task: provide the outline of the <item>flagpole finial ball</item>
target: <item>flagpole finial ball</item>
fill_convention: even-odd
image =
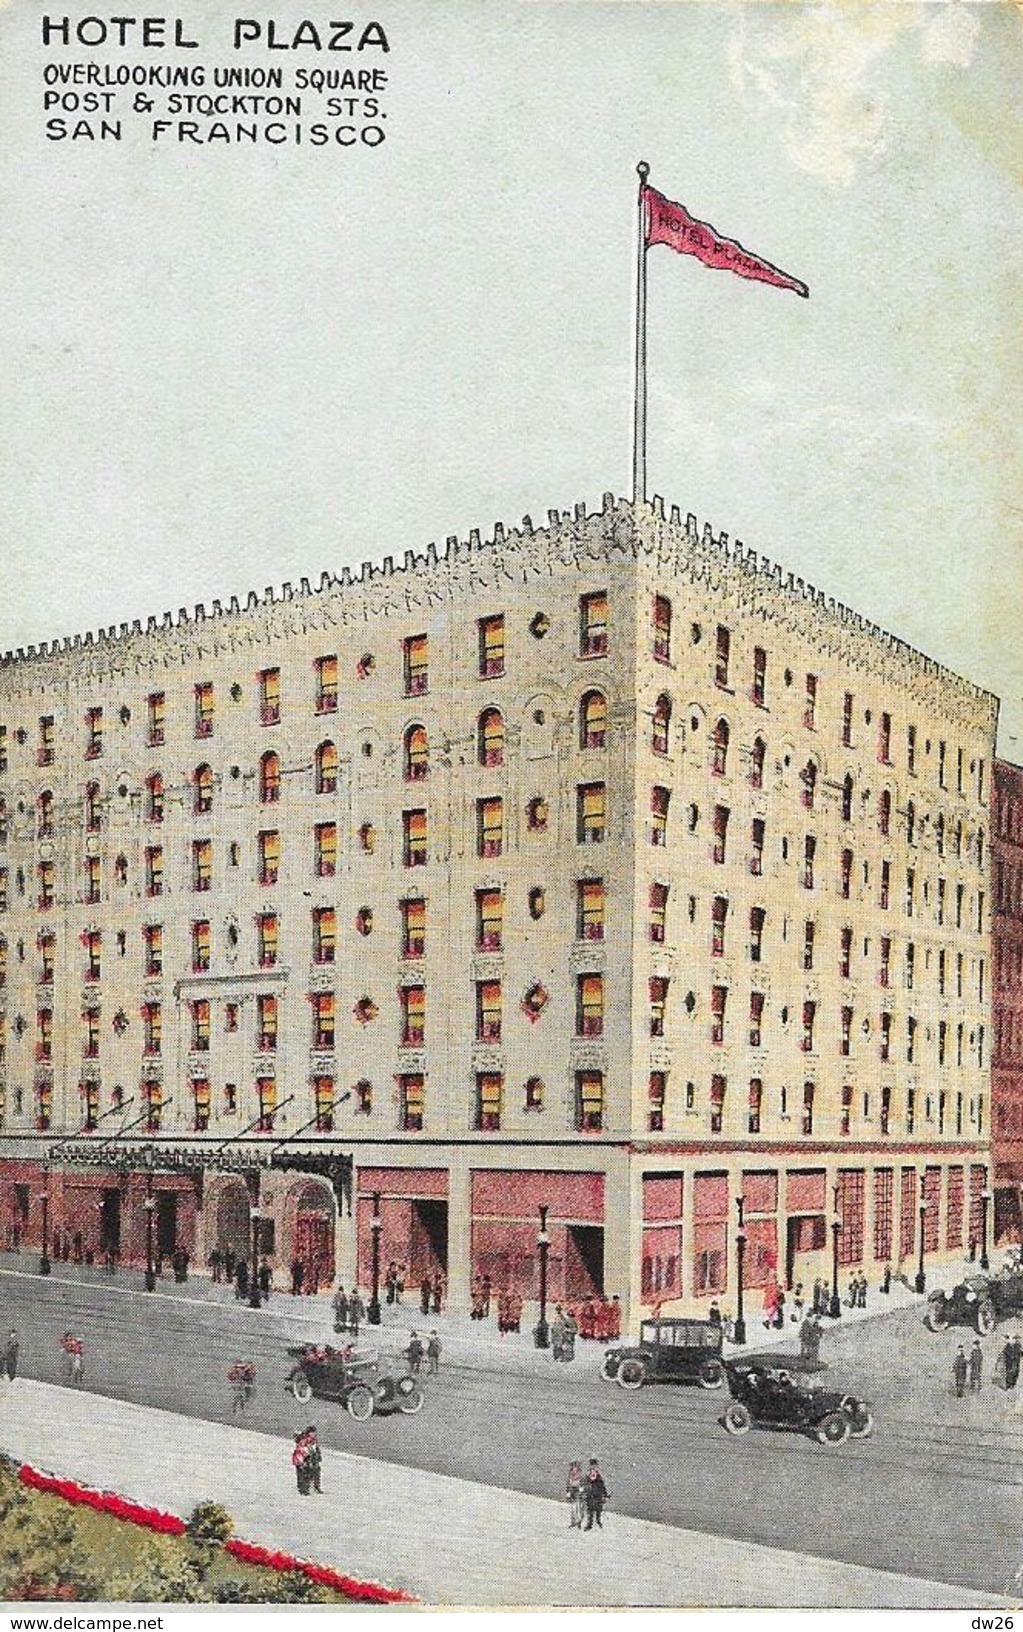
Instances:
[[[641,183],[645,183],[650,172],[650,165],[644,161],[640,161],[636,167]]]

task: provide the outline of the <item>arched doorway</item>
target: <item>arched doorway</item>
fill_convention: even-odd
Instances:
[[[325,1182],[307,1181],[295,1187],[289,1195],[289,1212],[293,1209],[292,1215],[290,1267],[297,1259],[303,1266],[302,1289],[310,1293],[333,1284],[335,1272],[335,1229],[336,1207],[333,1197]]]
[[[248,1258],[250,1249],[250,1207],[248,1190],[242,1181],[228,1181],[218,1193],[216,1205],[216,1230],[213,1244],[223,1252],[231,1248],[236,1257]]]

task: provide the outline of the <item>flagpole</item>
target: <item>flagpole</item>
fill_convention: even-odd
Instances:
[[[639,179],[637,219],[637,244],[633,444],[633,470],[632,497],[634,505],[646,500],[646,232],[644,191],[650,167],[642,160],[636,167]]]

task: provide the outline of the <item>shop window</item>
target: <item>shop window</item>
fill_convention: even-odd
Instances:
[[[606,834],[606,792],[604,782],[577,785],[577,841],[582,844],[595,844],[604,842]]]
[[[399,996],[401,1011],[401,1045],[407,1047],[423,1047],[425,1040],[426,988],[422,985],[400,987]]]
[[[579,740],[581,749],[602,749],[606,746],[608,709],[605,695],[597,690],[590,690],[583,695],[579,707]]]
[[[312,917],[312,932],[313,961],[318,965],[334,964],[336,949],[336,910],[332,907],[320,907],[313,910]]]
[[[212,737],[214,724],[214,688],[212,682],[200,682],[195,685],[194,692],[195,713],[194,718],[195,737],[200,738]]]
[[[584,940],[603,940],[605,921],[605,891],[603,879],[585,879],[577,882],[577,937]]]
[[[500,1041],[502,1030],[502,983],[496,979],[476,982],[476,1036],[478,1041],[492,1043]]]
[[[335,1039],[335,1000],[333,992],[315,992],[311,996],[313,1027],[312,1047],[317,1050],[333,1050]]]
[[[592,657],[605,655],[608,649],[608,601],[606,592],[601,591],[588,594],[580,598],[580,657]]]
[[[192,968],[194,973],[204,973],[210,971],[211,943],[210,924],[208,920],[197,920],[192,923],[191,929],[192,951]]]
[[[405,899],[400,903],[401,923],[402,955],[407,958],[418,958],[425,955],[426,947],[426,901],[420,898]]]
[[[260,760],[259,783],[259,797],[262,804],[276,803],[280,799],[281,785],[281,773],[279,756],[275,751],[269,750],[263,754]]]
[[[258,963],[262,969],[276,966],[278,955],[278,923],[277,914],[265,913],[257,916],[256,921]]]
[[[661,1070],[650,1072],[648,1083],[648,1131],[655,1132],[663,1131],[667,1081],[667,1073]]]
[[[478,620],[478,673],[480,678],[496,678],[504,675],[505,665],[505,632],[503,615],[494,615]]]
[[[651,844],[665,848],[667,840],[667,826],[670,803],[670,791],[663,787],[655,786],[651,791]]]
[[[652,729],[651,746],[654,753],[664,757],[668,754],[670,745],[670,730],[672,711],[671,698],[663,692],[656,700],[652,720]]]
[[[336,712],[338,704],[338,660],[335,654],[318,657],[315,661],[315,710],[317,714],[327,714]]]
[[[428,855],[427,814],[425,810],[403,811],[403,860],[406,867],[418,867],[427,865]]]
[[[278,884],[281,859],[281,844],[279,831],[273,830],[264,830],[259,833],[257,842],[259,879],[260,884],[265,886]]]
[[[504,834],[503,813],[503,800],[499,797],[477,800],[477,849],[479,856],[486,858],[494,858],[502,855]]]
[[[213,773],[211,767],[207,764],[202,764],[195,769],[194,776],[194,814],[209,814],[213,808]]]
[[[337,831],[335,823],[321,823],[314,827],[314,871],[318,877],[332,877],[336,874],[337,858]]]
[[[576,1032],[579,1037],[594,1038],[603,1036],[604,1022],[604,985],[602,973],[591,973],[578,975],[576,986]]]
[[[263,725],[271,725],[279,722],[281,715],[281,700],[280,669],[272,668],[261,672],[258,678],[259,692],[260,720]]]
[[[479,763],[484,766],[491,767],[501,766],[504,762],[505,742],[505,727],[503,715],[499,709],[491,708],[484,711],[479,717],[477,728],[477,750]]]
[[[337,792],[339,762],[337,749],[334,743],[326,739],[316,749],[314,759],[314,785],[316,794],[331,794]]]
[[[476,892],[477,926],[477,949],[481,951],[500,951],[502,946],[503,914],[503,895],[501,889],[489,889]]]
[[[671,601],[665,596],[655,595],[653,599],[652,620],[653,644],[653,655],[658,662],[667,663],[671,662],[672,607]]]
[[[429,770],[429,743],[426,728],[421,724],[412,724],[406,731],[404,737],[404,776],[406,781],[422,781],[427,777]]]
[[[654,881],[650,886],[649,895],[649,941],[659,944],[664,943],[666,926],[666,912],[670,886]]]
[[[425,695],[429,688],[428,638],[424,633],[404,639],[403,648],[404,691],[407,696]]]

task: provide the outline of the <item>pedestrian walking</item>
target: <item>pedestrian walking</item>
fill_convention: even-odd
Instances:
[[[254,1363],[246,1361],[236,1361],[228,1368],[227,1377],[232,1391],[232,1414],[243,1413],[254,1391],[255,1367]]]
[[[550,1335],[552,1356],[555,1361],[561,1361],[563,1357],[563,1347],[565,1331],[564,1319],[560,1305],[556,1305],[553,1318],[550,1325]]]
[[[584,1485],[586,1517],[584,1528],[590,1531],[595,1521],[598,1528],[602,1528],[602,1512],[610,1497],[598,1463],[596,1458],[591,1458]]]
[[[430,1306],[432,1294],[432,1281],[428,1275],[423,1278],[420,1288],[420,1299],[421,1313],[426,1317],[430,1312]]]
[[[70,1331],[66,1331],[58,1342],[64,1355],[66,1380],[70,1386],[81,1387],[84,1379],[84,1342]]]
[[[892,1275],[892,1268],[890,1264],[886,1264],[882,1275],[882,1279],[880,1289],[881,1293],[886,1295],[890,1294]]]
[[[211,1273],[213,1283],[218,1285],[221,1281],[223,1268],[223,1255],[219,1247],[214,1247],[209,1256],[208,1262]]]
[[[866,1309],[867,1303],[868,1284],[865,1274],[861,1272],[859,1278],[857,1296],[857,1307]]]
[[[585,1509],[585,1482],[581,1462],[573,1460],[568,1472],[566,1494],[570,1509],[570,1528],[582,1528]]]
[[[433,1277],[432,1288],[432,1314],[441,1314],[444,1286],[443,1279],[441,1274],[438,1270]]]
[[[224,1278],[228,1284],[233,1283],[235,1277],[236,1261],[236,1255],[233,1247],[228,1246],[225,1251],[223,1256],[224,1268]]]
[[[235,1296],[237,1300],[242,1301],[248,1296],[249,1282],[248,1262],[243,1258],[239,1258],[236,1263],[235,1272]]]
[[[427,1376],[435,1376],[439,1374],[439,1363],[441,1351],[441,1344],[436,1330],[432,1330],[427,1343],[426,1352],[428,1363]]]
[[[983,1350],[979,1339],[975,1339],[969,1355],[969,1386],[971,1392],[979,1392],[981,1388],[983,1365]]]
[[[564,1315],[564,1329],[562,1341],[562,1352],[561,1357],[564,1362],[574,1361],[575,1345],[576,1337],[578,1333],[578,1325],[573,1312],[569,1309]]]
[[[321,1479],[322,1469],[322,1452],[319,1444],[316,1427],[311,1425],[305,1429],[303,1437],[306,1449],[306,1463],[311,1489],[316,1493],[322,1493]]]
[[[964,1396],[968,1372],[968,1364],[964,1349],[960,1344],[953,1360],[952,1371],[956,1396],[960,1399]]]
[[[348,1297],[343,1286],[339,1286],[332,1301],[335,1334],[346,1331],[348,1326],[350,1306]]]
[[[4,1367],[8,1380],[13,1382],[17,1374],[20,1344],[17,1330],[12,1328],[9,1333],[4,1352]]]
[[[776,1329],[780,1329],[784,1326],[786,1298],[784,1289],[779,1283],[776,1287],[776,1297],[775,1312],[773,1324]]]
[[[305,1271],[305,1264],[299,1257],[295,1257],[292,1261],[290,1268],[291,1284],[291,1295],[298,1296],[302,1293]]]
[[[384,1279],[385,1292],[387,1304],[392,1305],[396,1302],[397,1273],[396,1262],[390,1261],[387,1266]]]
[[[1003,1350],[1004,1385],[1006,1390],[1012,1390],[1016,1388],[1019,1378],[1023,1353],[1023,1348],[1019,1334],[1015,1333],[1007,1341]]]
[[[799,1325],[804,1318],[805,1303],[802,1283],[797,1283],[794,1288],[792,1304],[791,1321]]]
[[[272,1271],[268,1260],[265,1256],[259,1264],[258,1273],[258,1286],[262,1304],[268,1304],[272,1287]]]
[[[353,1337],[357,1338],[360,1326],[364,1322],[366,1313],[365,1306],[357,1289],[353,1289],[349,1303],[348,1313],[349,1331]]]
[[[424,1346],[416,1331],[412,1331],[406,1353],[409,1370],[412,1376],[418,1377],[421,1371],[424,1354]]]
[[[823,1331],[819,1315],[811,1314],[805,1318],[800,1328],[800,1337],[801,1355],[808,1368],[817,1369],[820,1364],[820,1348]]]
[[[492,1292],[492,1281],[489,1274],[483,1274],[481,1284],[482,1306],[482,1318],[489,1318]]]
[[[403,1295],[405,1287],[406,1271],[406,1267],[404,1263],[398,1263],[395,1284],[395,1300],[397,1304],[401,1304],[403,1300]]]
[[[304,1432],[294,1434],[294,1447],[291,1460],[296,1474],[297,1489],[299,1494],[310,1494],[312,1479],[312,1471],[309,1464],[309,1448]]]
[[[711,1303],[708,1312],[708,1319],[710,1323],[720,1327],[722,1324],[722,1318],[720,1306],[715,1298]]]

